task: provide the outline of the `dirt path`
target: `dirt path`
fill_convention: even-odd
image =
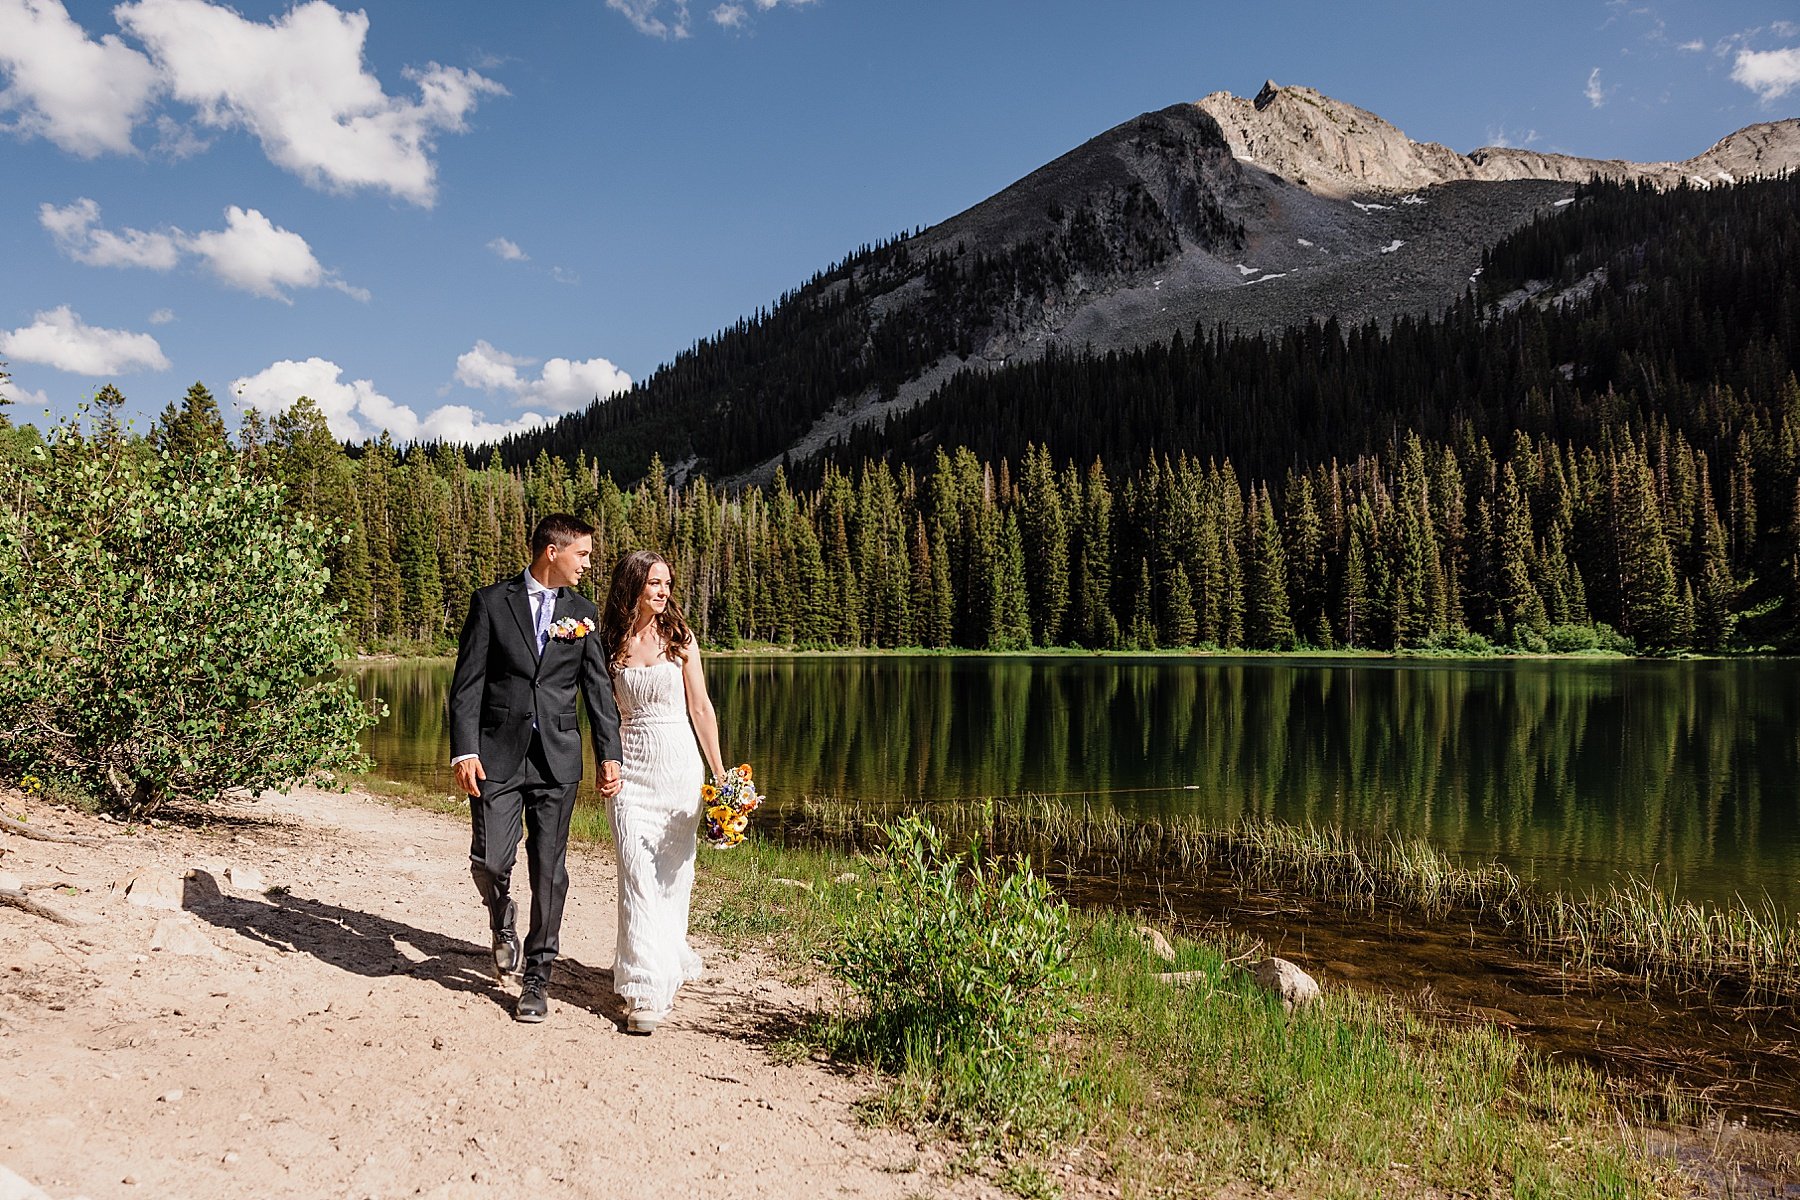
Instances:
[[[0,833],[0,880],[88,922],[74,929],[0,906],[0,1200],[135,1197],[724,1197],[984,1195],[984,1186],[966,1176],[948,1183],[940,1155],[902,1134],[861,1127],[850,1108],[867,1086],[813,1062],[777,1066],[756,1033],[806,1010],[814,998],[785,984],[772,963],[697,942],[710,974],[683,991],[672,1017],[650,1039],[625,1035],[609,975],[614,929],[612,864],[601,851],[576,849],[550,1020],[534,1027],[511,1020],[511,997],[486,974],[485,922],[467,874],[467,834],[459,820],[361,797],[307,791],[238,807],[208,827],[137,830],[9,801],[3,807],[43,828],[99,835],[97,846],[54,845]],[[151,907],[158,867],[172,908]],[[130,897],[117,882],[151,871]]]

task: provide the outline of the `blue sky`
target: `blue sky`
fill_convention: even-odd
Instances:
[[[143,422],[199,379],[226,406],[282,407],[303,391],[322,404],[339,435],[475,439],[558,415],[648,374],[699,338],[772,301],[860,243],[949,217],[1118,121],[1219,89],[1252,95],[1266,78],[1312,86],[1459,151],[1496,143],[1635,160],[1684,159],[1745,124],[1800,115],[1800,9],[1792,0],[1254,5],[1144,0],[693,0],[547,0],[529,6],[455,0],[351,6],[195,0],[0,0],[0,220],[8,269],[0,303],[0,356],[11,370],[15,422],[62,414],[111,380]]]

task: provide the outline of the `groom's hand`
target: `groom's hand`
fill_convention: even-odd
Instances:
[[[475,796],[480,795],[480,782],[486,779],[485,772],[478,757],[471,757],[458,762],[453,769],[457,785],[466,795]]]
[[[603,797],[610,798],[616,795],[622,787],[621,764],[615,760],[607,760],[601,763],[601,770],[598,790]]]

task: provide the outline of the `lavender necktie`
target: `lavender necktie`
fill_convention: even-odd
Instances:
[[[542,656],[548,642],[554,607],[555,593],[546,591],[537,594],[538,606],[536,625],[538,656]]]

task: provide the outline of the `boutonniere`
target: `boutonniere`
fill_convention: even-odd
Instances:
[[[597,627],[596,621],[589,618],[571,618],[556,620],[549,628],[549,638],[558,641],[576,641],[593,632]]]

